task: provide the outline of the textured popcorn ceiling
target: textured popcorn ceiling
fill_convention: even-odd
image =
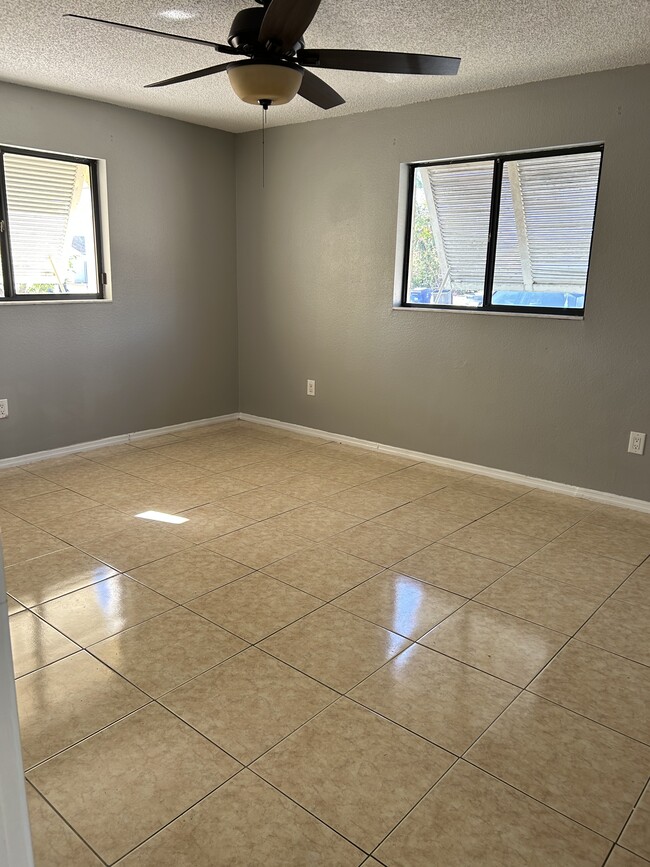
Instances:
[[[272,109],[272,126],[423,101],[456,94],[605,69],[650,62],[650,0],[384,0],[324,0],[306,38],[307,46],[411,51],[462,56],[459,76],[438,78],[325,71],[321,75],[346,98],[346,105],[326,113],[297,97],[290,105]],[[0,79],[100,100],[236,132],[259,128],[261,110],[241,103],[231,91],[226,74],[160,89],[144,90],[144,84],[227,60],[207,47],[178,43],[62,18],[63,12],[74,12],[224,42],[235,12],[251,3],[228,0],[138,0],[4,0],[1,18]],[[194,13],[191,19],[175,22],[159,15],[170,8]]]

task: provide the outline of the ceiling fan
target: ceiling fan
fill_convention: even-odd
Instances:
[[[245,56],[246,60],[232,61],[201,69],[147,85],[147,87],[162,87],[226,71],[236,95],[245,102],[264,106],[286,104],[298,94],[323,109],[330,109],[345,102],[344,98],[306,67],[369,72],[429,75],[456,75],[461,58],[396,52],[335,49],[309,49],[305,47],[304,34],[318,10],[321,0],[255,0],[260,6],[241,10],[234,18],[226,45],[206,40],[75,14],[65,16],[137,32],[211,47],[221,54]]]

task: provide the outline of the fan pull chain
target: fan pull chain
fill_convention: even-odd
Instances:
[[[265,132],[267,121],[267,114],[268,108],[272,101],[266,99],[262,99],[258,101],[263,110],[262,121],[262,186],[265,187]]]

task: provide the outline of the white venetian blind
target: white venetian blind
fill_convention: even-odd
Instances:
[[[71,214],[81,192],[84,176],[88,169],[85,164],[10,153],[5,153],[4,160],[11,248],[16,285],[57,281],[60,271],[65,272],[66,264],[62,258],[65,250]]]
[[[457,285],[482,285],[485,277],[487,246],[488,241],[491,197],[494,167],[491,160],[469,163],[432,166],[426,169],[439,230],[440,238],[450,282]]]
[[[564,284],[584,286],[586,281],[594,218],[601,156],[598,152],[522,160],[518,162],[533,284]]]
[[[591,152],[504,161],[495,265],[495,285],[512,286],[528,289],[585,287],[594,218],[601,156],[599,152]],[[493,162],[487,161],[427,167],[426,174],[431,190],[432,218],[437,224],[437,246],[441,246],[450,282],[460,287],[471,287],[483,282],[485,274],[493,172]]]

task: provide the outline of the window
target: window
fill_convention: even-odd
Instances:
[[[603,146],[597,145],[409,166],[409,203],[401,307],[458,308],[504,312],[522,312],[578,316],[583,315]]]
[[[19,301],[92,299],[103,298],[106,280],[101,259],[97,170],[97,163],[93,160],[0,146],[0,301]]]

